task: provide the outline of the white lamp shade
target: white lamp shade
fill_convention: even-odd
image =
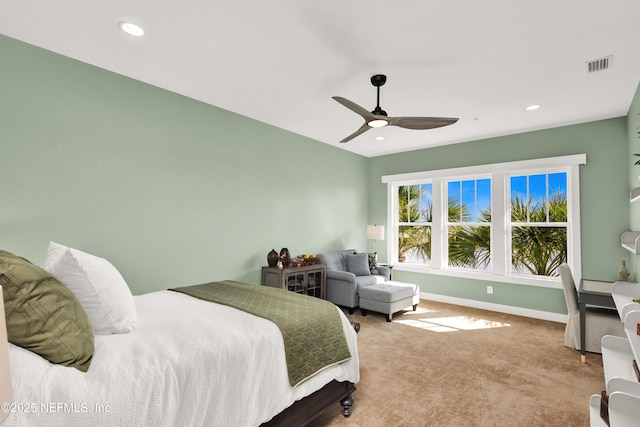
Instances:
[[[2,292],[2,288],[0,285],[0,404],[7,403],[13,403],[12,389],[9,364],[8,345],[4,307]],[[1,410],[0,411],[0,422],[1,424],[10,412]],[[3,407],[6,405],[0,405]]]
[[[384,240],[384,226],[380,225],[368,225],[367,228],[367,239],[372,240]]]

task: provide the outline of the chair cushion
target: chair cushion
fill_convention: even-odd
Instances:
[[[341,271],[347,271],[347,255],[356,253],[355,249],[350,249],[342,251],[331,252],[319,254],[318,258],[318,262],[326,265],[328,270]]]
[[[355,276],[358,291],[363,288],[380,283],[386,282],[385,276],[377,275],[371,275],[367,276]]]
[[[359,253],[357,254],[351,254],[347,255],[347,271],[352,273],[358,276],[367,276],[371,275],[369,263],[369,258],[367,253]]]
[[[416,294],[416,285],[412,284],[404,284],[397,282],[385,282],[361,288],[359,292],[360,300],[365,299],[389,303],[411,297]]]

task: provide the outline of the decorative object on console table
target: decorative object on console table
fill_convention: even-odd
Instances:
[[[285,268],[290,266],[290,253],[287,247],[281,249],[280,254],[280,258],[282,261],[283,267],[285,267]]]
[[[278,262],[278,253],[274,250],[276,249],[272,249],[268,254],[267,256],[268,264],[269,267],[276,267]]]
[[[326,299],[326,266],[323,264],[315,264],[317,265],[278,268],[262,267],[262,285],[283,289],[324,299]]]
[[[298,266],[313,265],[317,263],[317,255],[301,254],[303,255],[300,255],[296,256],[297,263],[296,265]]]
[[[375,242],[377,240],[384,240],[384,226],[372,225],[367,225],[367,239],[371,240],[371,245],[370,252],[372,253],[374,252]]]

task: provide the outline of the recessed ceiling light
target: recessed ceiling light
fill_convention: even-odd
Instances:
[[[383,136],[377,136],[375,139],[379,141],[381,141],[385,139]]]
[[[541,108],[541,105],[537,104],[533,104],[526,107],[525,108],[526,111],[533,111],[538,109]]]
[[[118,25],[122,31],[123,31],[130,35],[138,37],[144,35],[144,31],[139,25],[129,22],[125,21],[121,21]]]

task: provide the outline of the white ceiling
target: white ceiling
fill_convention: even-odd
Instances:
[[[293,0],[249,1],[147,0],[0,0],[0,33],[97,66],[184,95],[365,156],[372,156],[598,120],[626,115],[640,78],[640,0],[539,0],[535,1],[459,0],[455,1],[407,0],[397,2],[374,0],[311,1]],[[389,77],[381,92],[381,106],[391,116],[440,116],[461,118],[455,125],[433,130],[410,130],[393,127],[371,130],[343,145],[339,141],[359,128],[364,120],[330,98],[338,94],[372,111],[376,104],[376,94],[369,77],[379,72]],[[587,75],[585,62],[613,54],[611,69]],[[122,33],[116,24],[124,19],[140,24],[147,33],[140,39]],[[534,102],[543,108],[529,113],[523,109]]]

